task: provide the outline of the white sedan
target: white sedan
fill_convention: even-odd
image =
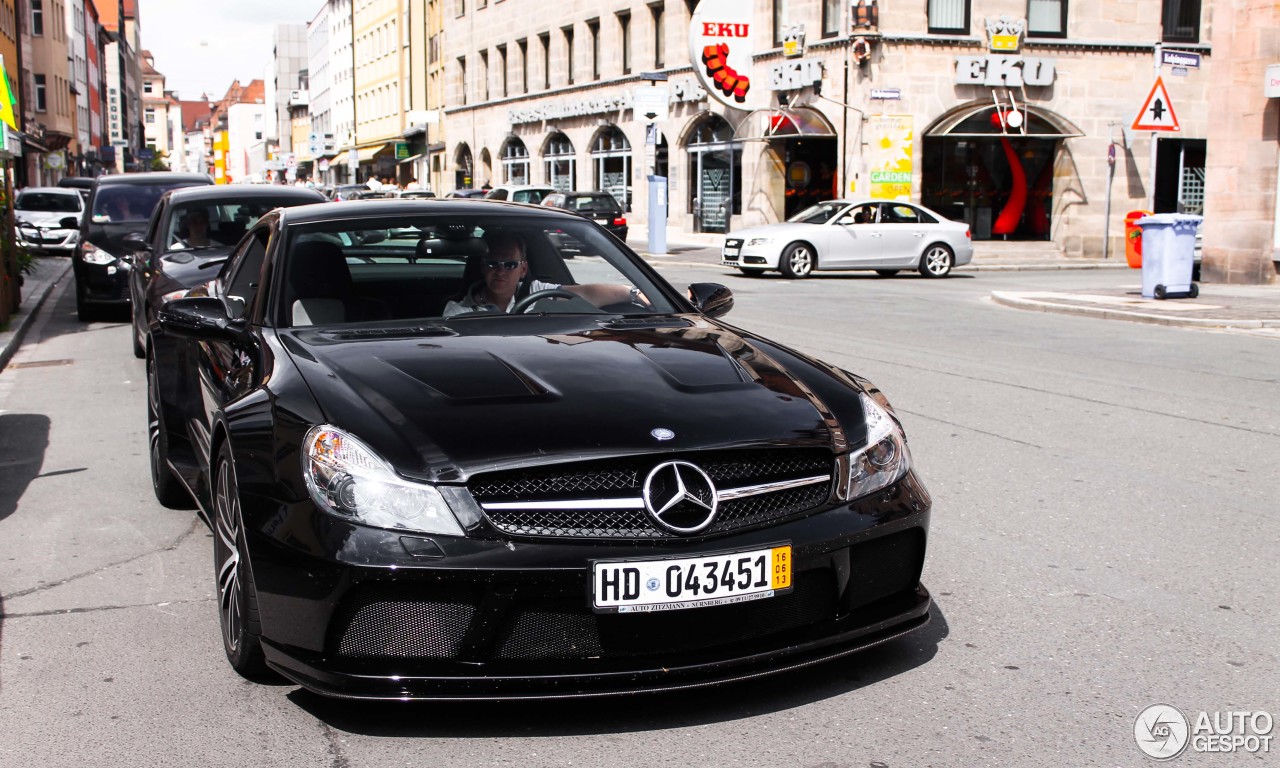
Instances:
[[[729,233],[722,250],[722,264],[739,269],[750,277],[774,269],[791,278],[802,278],[822,270],[873,270],[886,277],[911,268],[928,277],[944,277],[955,267],[969,263],[973,254],[971,233],[967,224],[949,220],[923,206],[899,201],[835,200],[817,204],[784,222]]]

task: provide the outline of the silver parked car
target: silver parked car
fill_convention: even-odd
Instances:
[[[74,252],[79,236],[80,220],[84,211],[84,197],[75,189],[59,187],[30,187],[19,192],[15,204],[15,217],[19,242],[33,252],[51,255],[69,256]]]
[[[886,277],[908,268],[929,277],[941,277],[973,258],[972,236],[967,224],[952,221],[923,206],[899,201],[860,200],[833,200],[817,204],[784,222],[729,233],[722,249],[722,264],[740,269],[745,275],[758,275],[767,270],[777,270],[789,278],[804,278],[818,270],[873,270]]]

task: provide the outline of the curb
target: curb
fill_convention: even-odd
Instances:
[[[955,268],[953,272],[996,272],[1109,270],[1128,269],[1126,264],[1100,264],[1092,263],[1072,264],[1068,262],[1064,264],[1055,263],[1051,264],[1003,264],[975,265],[971,263]],[[737,267],[731,267],[710,261],[679,261],[674,254],[653,254],[646,252],[638,252],[650,265],[720,268],[736,272]],[[857,270],[837,270],[841,274]],[[904,268],[903,271],[911,271]],[[860,271],[872,271],[868,269]]]
[[[58,283],[64,279],[72,267],[70,259],[67,259],[64,266],[45,281],[37,290],[37,294],[26,298],[18,311],[11,319],[17,322],[4,334],[8,337],[0,348],[0,372],[4,369],[19,348],[27,331],[33,323],[38,313]]]
[[[996,291],[990,294],[994,302],[1008,307],[1050,313],[1069,314],[1103,319],[1124,320],[1158,325],[1203,328],[1238,328],[1245,329],[1280,328],[1280,321],[1253,319],[1199,318],[1175,317],[1138,312],[1054,303],[1025,298],[1013,293]]]

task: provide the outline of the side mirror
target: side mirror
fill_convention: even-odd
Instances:
[[[845,216],[840,219],[837,223],[842,226],[847,226],[852,225],[858,222],[851,216]]]
[[[688,285],[688,297],[699,312],[711,318],[717,318],[725,315],[733,308],[734,302],[732,291],[724,285],[713,283],[696,283]]]
[[[244,326],[243,322],[230,319],[221,300],[215,297],[187,297],[173,300],[164,305],[157,313],[158,322],[163,332],[179,337],[205,341],[226,341],[236,338]]]
[[[123,248],[126,252],[150,251],[150,245],[141,233],[132,232],[125,235],[121,241]]]
[[[60,228],[67,229],[78,229],[80,225],[80,221],[79,217],[71,216],[60,218],[59,224]]]

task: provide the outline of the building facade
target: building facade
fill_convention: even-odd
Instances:
[[[640,3],[574,0],[550,8],[528,2],[454,2],[443,16],[449,98],[447,160],[457,186],[542,182],[558,188],[607,189],[629,207],[632,222],[647,225],[648,176],[667,179],[669,228],[691,232],[720,232],[786,218],[819,200],[847,196],[912,199],[970,225],[975,240],[1019,240],[1077,257],[1122,250],[1122,229],[1107,230],[1107,214],[1142,208],[1196,212],[1202,209],[1212,63],[1207,11],[1197,0],[1142,0],[1122,9],[1056,0],[915,0],[893,3],[775,0]],[[1164,67],[1163,87],[1177,111],[1179,131],[1154,134],[1128,128],[1154,83],[1158,48],[1153,41],[1197,57],[1199,67],[1177,74]],[[723,44],[750,85],[741,93],[722,93],[705,51]],[[667,105],[654,127],[633,107],[638,88],[663,91]]]
[[[67,174],[68,157],[75,154],[74,142],[76,135],[75,119],[76,106],[72,89],[70,58],[71,47],[68,31],[66,0],[28,0],[28,19],[31,43],[31,67],[24,75],[30,100],[25,104],[26,130],[44,150],[25,154],[28,184],[50,184]]]
[[[143,168],[149,169],[153,167],[153,161],[159,158],[165,158],[165,165],[174,147],[171,130],[171,119],[169,114],[170,98],[165,92],[165,76],[156,69],[153,57],[149,50],[140,50],[141,66],[141,87],[143,135],[143,149],[140,153]]]
[[[271,123],[266,138],[277,145],[276,152],[284,156],[295,152],[292,131],[291,102],[296,101],[299,92],[307,90],[301,78],[309,68],[306,24],[281,24],[276,26],[273,35],[273,55],[269,73],[264,79],[266,92],[265,96],[270,112]]]
[[[353,76],[355,138],[354,143],[354,164],[348,154],[348,165],[357,169],[356,180],[394,178],[396,170],[396,144],[404,140],[407,89],[402,87],[406,82],[408,38],[404,0],[355,0],[352,7],[352,30],[355,62]]]

